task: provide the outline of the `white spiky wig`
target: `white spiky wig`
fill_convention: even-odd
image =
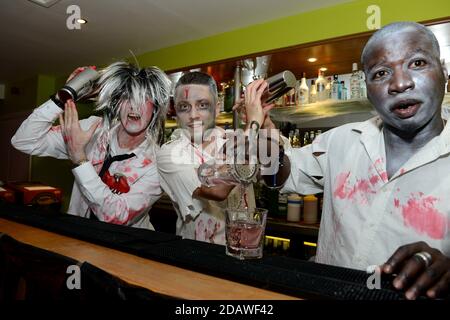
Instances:
[[[127,101],[136,106],[143,106],[148,100],[152,101],[154,108],[152,119],[148,127],[146,136],[148,144],[148,147],[160,144],[160,140],[163,135],[164,122],[167,113],[170,96],[171,82],[165,73],[157,67],[149,67],[140,69],[133,65],[125,62],[116,62],[99,71],[101,76],[98,81],[99,91],[98,100],[96,110],[103,112],[103,130],[109,134],[110,129],[119,121],[120,111],[123,102]]]

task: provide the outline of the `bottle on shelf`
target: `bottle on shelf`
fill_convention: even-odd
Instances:
[[[360,75],[359,83],[360,85],[360,98],[367,98],[367,90],[365,78],[365,75],[363,71],[359,71]]]
[[[315,138],[315,133],[312,129],[309,133],[309,140],[311,144],[314,140]]]
[[[311,83],[310,95],[309,100],[310,103],[314,103],[317,102],[317,92],[316,87],[315,80],[312,80]]]
[[[290,145],[293,146],[294,132],[295,131],[291,130],[290,129],[288,137]]]
[[[310,144],[310,141],[308,132],[305,132],[304,134],[302,146],[304,146]]]
[[[357,63],[353,63],[352,68],[352,74],[350,78],[350,98],[353,99],[359,99],[360,97],[360,72],[359,74]]]
[[[300,134],[299,129],[295,129],[295,133],[294,133],[292,142],[291,146],[294,148],[298,148],[302,146],[301,145]]]
[[[318,222],[318,198],[314,195],[306,195],[303,199],[304,206],[303,217],[303,222],[307,224],[314,224]]]
[[[326,84],[327,84],[325,79],[324,76],[324,71],[319,70],[318,75],[318,77],[315,83],[316,85],[317,97],[317,101],[323,101],[327,99]]]
[[[306,80],[306,73],[303,73],[303,78],[302,76],[301,80],[297,93],[297,104],[301,106],[309,103],[309,89]]]
[[[278,218],[285,219],[286,219],[287,213],[288,198],[288,194],[280,193],[279,192],[278,199]]]
[[[333,78],[331,85],[331,99],[338,100],[339,98],[339,86],[338,75],[334,75]]]
[[[342,81],[340,83],[341,90],[341,94],[340,99],[343,100],[347,100],[347,89],[345,85],[345,83],[346,82]]]
[[[327,78],[326,82],[327,81],[325,89],[326,89],[326,93],[327,97],[326,99],[331,99],[331,97],[332,85],[333,81],[331,77],[327,77]]]
[[[300,195],[296,194],[290,194],[288,197],[287,219],[287,221],[292,222],[299,222],[301,218],[301,208],[303,203],[303,199]]]

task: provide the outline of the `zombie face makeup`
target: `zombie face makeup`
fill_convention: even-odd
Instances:
[[[214,99],[207,85],[189,84],[187,85],[183,85],[178,87],[175,93],[175,107],[178,122],[181,128],[186,129],[190,135],[191,141],[198,143],[202,143],[204,136],[204,134],[207,130],[215,127],[216,106],[214,103]]]
[[[145,105],[138,106],[134,106],[132,102],[128,100],[121,102],[120,109],[120,121],[122,126],[124,130],[128,135],[135,136],[139,135],[145,132],[151,121],[153,116],[154,106],[152,102],[148,100]]]
[[[366,77],[368,96],[386,126],[403,133],[415,133],[436,122],[430,120],[440,120],[435,118],[440,116],[441,103],[444,96],[445,72],[439,58],[439,54],[433,45],[429,37],[423,31],[408,27],[399,32],[386,35],[372,43],[368,50],[364,61]]]

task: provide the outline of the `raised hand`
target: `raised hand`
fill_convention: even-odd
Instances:
[[[60,113],[59,119],[61,127],[61,131],[66,144],[69,157],[74,164],[79,164],[83,160],[87,159],[85,151],[86,146],[92,137],[96,129],[101,122],[101,118],[97,123],[92,124],[90,128],[85,132],[80,126],[78,118],[78,114],[75,103],[71,100],[68,100],[65,105],[65,109],[64,116]]]

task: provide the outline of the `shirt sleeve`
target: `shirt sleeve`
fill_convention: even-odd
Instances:
[[[202,212],[203,206],[200,200],[193,198],[193,193],[197,188],[201,187],[201,183],[197,175],[197,167],[183,152],[177,145],[166,145],[161,148],[157,155],[158,171],[162,188],[169,196],[174,204],[178,209],[184,221],[189,214],[194,219]]]
[[[11,140],[11,144],[18,150],[31,155],[45,156],[49,156],[61,159],[67,159],[68,157],[66,146],[63,139],[60,126],[52,126],[53,123],[63,111],[53,101],[49,100],[34,110],[30,116],[23,122]]]
[[[327,169],[327,156],[328,144],[330,133],[324,133],[316,138],[311,144],[301,148],[289,148],[286,150],[286,154],[289,158],[291,165],[291,172],[285,184],[281,190],[282,193],[296,193],[304,195],[323,192],[324,180],[324,174]]]
[[[156,164],[146,171],[135,183],[131,184],[129,192],[121,194],[115,194],[109,188],[100,178],[90,162],[86,162],[72,170],[73,174],[82,194],[88,202],[90,208],[100,221],[123,225],[131,225],[140,220],[143,215],[147,214],[151,207],[160,197],[162,193],[159,182]]]
[[[63,111],[53,101],[49,100],[34,110],[30,116],[22,123],[11,140],[11,144],[18,150],[27,154],[38,156],[48,156],[60,159],[68,159],[69,157],[63,137],[60,125],[52,126],[55,121]],[[99,117],[92,116],[87,119],[79,120],[80,126],[83,130],[87,130],[94,123],[98,121]]]

